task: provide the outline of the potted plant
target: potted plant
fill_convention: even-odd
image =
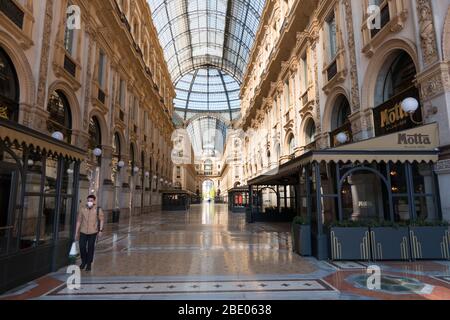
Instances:
[[[409,227],[409,233],[412,257],[415,260],[450,260],[450,227],[448,222],[442,221],[433,221],[433,222],[422,220],[412,221]]]
[[[409,231],[407,223],[403,222],[375,221],[370,224],[370,238],[372,259],[376,261],[389,260],[409,260],[411,256],[410,254],[409,237]]]
[[[293,221],[292,226],[293,248],[295,252],[302,256],[312,256],[311,233],[311,226],[309,221],[305,218],[301,216],[296,216]]]
[[[331,260],[370,260],[371,256],[370,247],[370,240],[369,223],[365,221],[340,221],[332,223],[329,227],[329,234],[331,253]]]

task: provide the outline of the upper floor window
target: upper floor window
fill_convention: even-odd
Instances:
[[[106,83],[106,57],[103,51],[100,50],[99,56],[98,67],[98,81],[100,88],[104,89],[104,87]]]
[[[122,108],[125,106],[125,82],[124,80],[120,80],[119,97],[119,103]]]
[[[0,118],[8,119],[14,121],[18,121],[19,105],[20,90],[19,83],[17,75],[16,70],[11,60],[5,51],[0,47]]]
[[[295,153],[295,139],[293,135],[291,135],[288,141],[288,149],[289,155],[291,155]]]
[[[328,49],[330,61],[334,59],[337,53],[337,37],[336,18],[334,12],[328,19],[326,22],[327,27],[328,39]]]
[[[287,79],[285,83],[285,99],[286,107],[287,109],[290,105],[290,90],[289,79]]]
[[[303,72],[303,81],[302,83],[304,91],[306,91],[308,87],[308,62],[306,52],[303,57],[301,59],[301,65]]]
[[[64,47],[67,52],[69,55],[74,56],[75,52],[76,41],[75,40],[75,33],[76,31],[72,25],[71,27],[70,23],[68,23],[69,19],[73,17],[73,15],[77,13],[74,11],[68,11],[66,19],[65,27],[64,40]],[[73,3],[69,3],[67,8],[69,8],[72,4]]]
[[[315,142],[316,128],[314,121],[311,119],[310,119],[306,127],[305,137],[306,141],[305,141],[307,145],[312,143]]]

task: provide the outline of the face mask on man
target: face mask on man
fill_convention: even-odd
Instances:
[[[90,201],[87,202],[87,206],[89,209],[93,208],[94,204],[94,202]]]

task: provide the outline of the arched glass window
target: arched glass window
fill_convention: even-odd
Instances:
[[[116,133],[114,134],[113,147],[113,157],[115,157],[119,159],[121,158],[121,147],[120,138],[118,133]]]
[[[403,51],[401,51],[394,59],[387,72],[385,76],[384,83],[382,91],[383,102],[385,102],[409,88],[414,85],[414,81],[416,74],[416,69],[413,61],[409,54]],[[382,72],[381,75],[385,75]]]
[[[47,110],[49,113],[49,118],[47,122],[47,127],[50,133],[58,131],[64,135],[64,141],[71,144],[72,126],[72,119],[70,107],[69,103],[65,95],[60,90],[56,90],[49,96],[49,100],[47,106]]]
[[[11,60],[4,50],[0,46],[0,118],[6,119],[18,122],[20,90],[17,74],[13,64]]]
[[[313,143],[315,140],[316,131],[316,127],[314,121],[311,119],[310,119],[307,124],[305,132],[305,141],[307,145]]]
[[[341,127],[348,123],[351,112],[350,104],[345,96],[341,96],[336,102],[337,102],[336,116],[334,126],[333,130]]]
[[[89,149],[92,150],[96,148],[100,148],[102,143],[101,129],[100,126],[98,119],[96,117],[92,117],[90,120],[89,127]]]
[[[293,135],[292,134],[289,138],[288,143],[288,149],[289,155],[290,155],[294,154],[295,150],[295,139]]]
[[[88,147],[91,151],[97,148],[101,148],[101,131],[99,123],[97,118],[93,116],[90,120],[89,127],[89,145]],[[97,160],[98,166],[101,166],[101,157],[97,157],[96,162]]]

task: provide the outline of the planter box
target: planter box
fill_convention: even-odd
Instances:
[[[331,260],[370,260],[371,256],[370,247],[370,237],[369,228],[365,227],[330,227],[330,238]]]
[[[411,227],[409,229],[410,235],[409,233],[410,238],[412,258],[416,260],[450,260],[450,227]]]
[[[370,229],[371,248],[372,258],[374,261],[393,260],[409,260],[411,256],[410,252],[409,237],[409,229],[406,227],[397,228],[389,227],[376,227]]]
[[[311,233],[311,225],[304,225],[294,224],[292,228],[293,228],[293,248],[296,253],[302,256],[312,256]]]

